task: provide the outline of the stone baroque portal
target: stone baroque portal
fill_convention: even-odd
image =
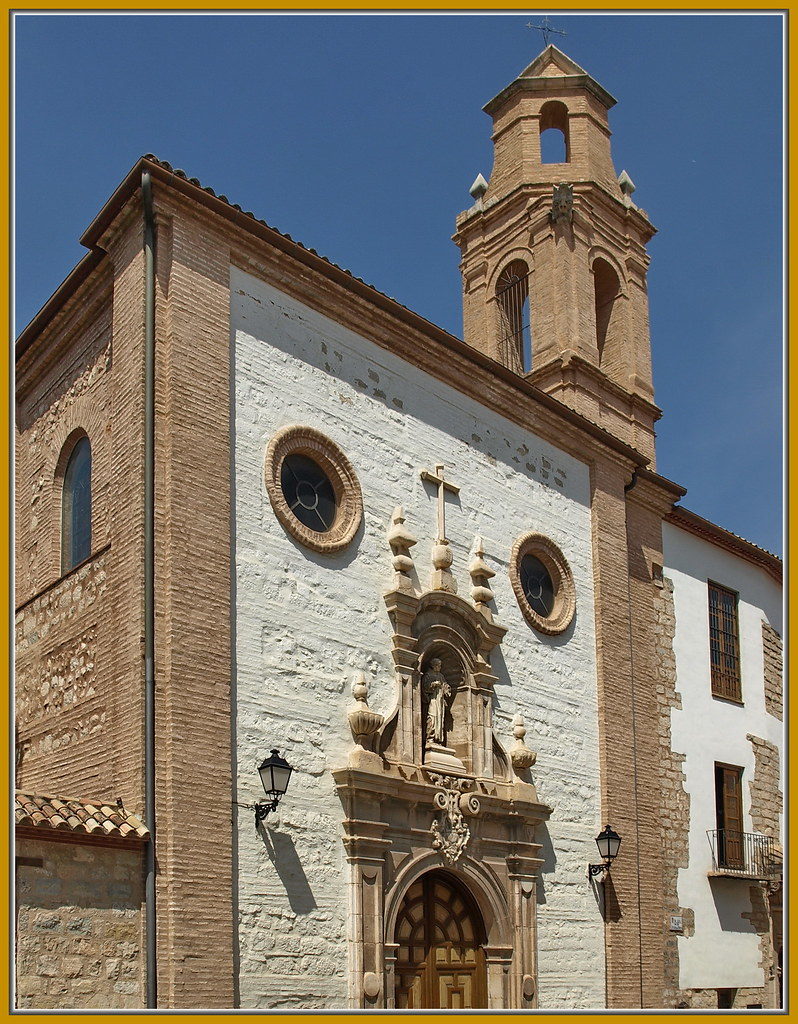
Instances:
[[[351,871],[349,895],[350,935],[349,999],[351,1008],[407,1007],[407,962],[427,980],[417,986],[413,1007],[445,1009],[449,986],[431,982],[430,958],[453,957],[462,938],[438,929],[424,951],[405,949],[400,924],[412,894],[429,888],[428,880],[443,872],[472,899],[485,931],[475,955],[484,966],[484,1006],[491,1009],[536,1007],[535,913],[540,844],[535,842],[534,827],[548,817],[551,809],[540,803],[527,771],[535,759],[516,729],[516,738],[527,756],[508,755],[492,731],[494,676],[488,659],[507,631],[492,619],[488,569],[480,537],[476,538],[472,563],[472,602],[456,594],[432,573],[431,588],[418,593],[412,582],[410,548],[417,542],[406,526],[402,508],[396,508],[388,534],[395,576],[385,600],[393,629],[392,654],[396,672],[397,701],[393,711],[384,718],[368,709],[364,679],[359,675],[352,689],[356,701],[348,716],[356,743],[346,766],[332,772],[344,809],[344,842]]]

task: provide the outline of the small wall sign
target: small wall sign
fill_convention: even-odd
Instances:
[[[670,930],[679,932],[683,931],[683,919],[681,915],[670,915]]]

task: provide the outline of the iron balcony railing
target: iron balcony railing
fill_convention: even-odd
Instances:
[[[751,878],[769,879],[779,874],[781,864],[777,855],[772,837],[761,834],[749,833],[726,829],[707,830],[709,841],[712,853],[713,871],[729,875],[737,875]]]

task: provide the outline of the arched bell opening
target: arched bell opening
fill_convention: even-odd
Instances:
[[[532,368],[532,344],[529,284],[530,269],[523,260],[518,259],[511,262],[503,269],[497,281],[495,293],[498,313],[499,350],[501,362],[518,373],[529,373]]]
[[[618,274],[612,265],[603,257],[596,257],[592,262],[596,340],[600,367],[610,376],[622,379],[623,361],[623,330],[621,306],[622,290]]]
[[[465,885],[451,872],[441,869],[427,872],[413,882],[405,893],[397,913],[393,939],[396,961],[394,971],[394,997],[396,1009],[467,1009],[487,1007],[487,971],[485,950],[487,935],[484,921],[476,901]]]
[[[570,150],[569,115],[568,108],[562,101],[552,100],[547,102],[541,107],[539,124],[541,164],[562,164],[570,162],[571,157]]]

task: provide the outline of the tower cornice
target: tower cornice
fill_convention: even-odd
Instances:
[[[485,113],[494,116],[508,100],[523,92],[528,92],[561,96],[569,91],[588,91],[608,110],[617,103],[616,99],[587,73],[577,75],[561,75],[546,77],[526,78],[520,77],[508,85],[482,108]]]

